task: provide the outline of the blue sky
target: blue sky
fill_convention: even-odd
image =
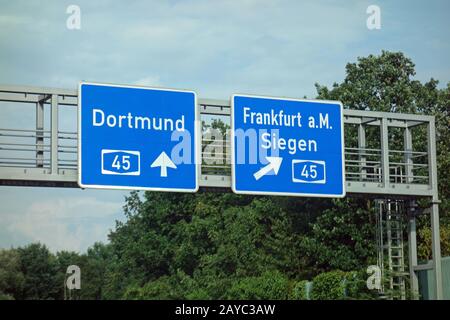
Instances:
[[[328,85],[344,80],[346,63],[355,61],[358,56],[378,54],[383,50],[402,51],[416,63],[417,79],[425,82],[432,77],[439,80],[443,86],[450,81],[450,1],[330,1],[233,0],[133,1],[100,0],[96,1],[12,1],[0,0],[0,84],[14,84],[75,89],[80,80],[128,84],[137,84],[195,90],[201,98],[228,99],[233,92],[296,97],[315,97],[314,83]],[[45,243],[54,251],[61,249],[83,251],[95,241],[106,241],[108,230],[114,227],[116,219],[123,219],[122,208],[126,192],[98,190],[0,187],[0,247],[16,246],[38,241]],[[0,112],[0,127],[15,127],[31,126],[35,123],[33,109],[24,109],[20,119],[10,106],[5,106]],[[81,8],[81,30],[66,29],[67,8],[72,3]],[[381,10],[381,30],[369,30],[366,26],[367,15],[366,10],[369,5],[378,5]],[[63,116],[62,123],[69,128],[75,128],[76,120],[74,112],[68,111]]]

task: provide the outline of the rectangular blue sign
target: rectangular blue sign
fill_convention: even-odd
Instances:
[[[266,97],[247,95],[233,95],[231,103],[232,159],[232,188],[235,193],[246,194],[286,195],[295,196],[339,197],[345,197],[343,120],[343,108],[341,103],[337,101],[307,100]]]
[[[111,85],[82,82],[79,87],[78,140],[79,155],[78,162],[78,184],[83,188],[128,189],[193,192],[198,190],[199,159],[198,130],[197,98],[195,92],[190,91],[129,86]]]

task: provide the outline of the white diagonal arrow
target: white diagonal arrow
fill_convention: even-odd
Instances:
[[[255,173],[254,172],[254,177],[257,181],[258,180],[263,176],[267,174],[272,170],[273,170],[274,174],[277,175],[281,165],[283,158],[279,157],[266,157],[266,158],[269,163]]]
[[[167,177],[167,167],[175,169],[177,169],[177,167],[167,155],[164,151],[154,160],[154,161],[151,165],[152,169],[154,167],[160,167],[160,176],[163,177]]]

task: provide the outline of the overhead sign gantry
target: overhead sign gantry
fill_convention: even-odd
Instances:
[[[436,299],[443,299],[439,227],[439,204],[437,178],[435,121],[434,116],[343,109],[342,113],[344,129],[354,130],[356,139],[345,138],[344,159],[345,188],[347,196],[361,195],[384,199],[410,199],[426,198],[430,200],[429,212],[431,220],[433,261],[429,264],[418,264],[417,253],[415,214],[408,214],[409,271],[412,291],[417,292],[418,287],[417,274],[419,270],[432,269],[435,273]],[[26,128],[8,126],[9,122],[0,126],[0,184],[18,186],[78,187],[78,130],[64,128],[59,121],[58,113],[61,107],[77,108],[81,96],[76,90],[18,86],[0,86],[0,104],[12,105],[3,110],[15,110],[14,106],[30,105],[35,107],[35,126]],[[192,138],[202,149],[200,154],[199,187],[229,189],[232,184],[231,173],[232,161],[229,135],[211,138],[206,131]],[[101,157],[101,150],[106,149],[103,154],[109,165],[95,164],[97,173],[102,170],[113,172],[135,172],[136,165],[132,166],[131,160],[137,153],[124,154],[123,150],[138,151],[141,157],[139,170],[148,170],[159,180],[168,180],[177,171],[163,154],[158,160],[163,151],[162,145],[152,144],[148,147],[155,152],[143,163],[140,143],[134,148],[122,145],[117,146],[106,144],[98,145],[99,150],[95,151],[97,159]],[[231,111],[230,100],[199,99],[194,104],[203,119],[217,117],[230,121]],[[253,179],[257,183],[264,181],[272,169],[260,164],[247,173],[249,180]],[[128,109],[114,110],[119,118],[109,120],[111,125],[119,122],[122,114],[122,125],[128,126]],[[392,131],[403,132],[404,144],[394,148],[390,143]],[[137,176],[129,175],[106,174],[107,178],[120,177],[116,186],[129,183],[119,180]],[[423,143],[419,149],[413,145],[413,137],[417,133]],[[184,113],[164,114],[158,116],[176,120]],[[121,162],[121,169],[112,166],[117,155]],[[100,105],[91,107],[103,110],[106,121],[108,110]],[[44,115],[47,107],[50,114],[50,121],[46,123]],[[300,160],[324,161],[316,157],[307,158],[302,156]],[[120,134],[103,138],[123,140]],[[210,149],[215,150],[213,162],[207,161],[211,154]],[[296,147],[304,149],[308,143],[300,142]],[[103,114],[99,111],[95,114],[99,123]],[[145,185],[150,188],[159,188],[160,184]],[[325,176],[329,177],[329,166],[327,162]],[[126,155],[130,155],[130,169],[127,163]],[[313,171],[309,168],[308,179],[317,179],[309,175]],[[124,106],[133,102],[126,99]],[[311,141],[310,147],[312,151],[315,145]],[[143,110],[145,116],[153,116]],[[170,155],[170,160],[178,167]],[[279,170],[284,170],[281,163]],[[298,171],[293,175],[298,178]],[[185,126],[189,125],[185,118]],[[287,149],[279,151],[286,153]],[[71,121],[76,122],[75,116]],[[277,143],[280,147],[280,138]],[[295,121],[299,119],[290,117]]]

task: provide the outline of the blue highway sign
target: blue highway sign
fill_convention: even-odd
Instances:
[[[79,87],[78,140],[79,155],[78,162],[78,184],[83,188],[126,189],[139,189],[146,190],[196,192],[198,188],[199,159],[197,103],[195,92],[189,91],[130,86],[111,85],[82,82]]]
[[[339,101],[306,100],[266,97],[247,95],[233,95],[231,103],[232,159],[232,188],[235,193],[246,194],[286,195],[295,196],[339,197],[345,196],[344,163],[343,114],[342,105]]]

